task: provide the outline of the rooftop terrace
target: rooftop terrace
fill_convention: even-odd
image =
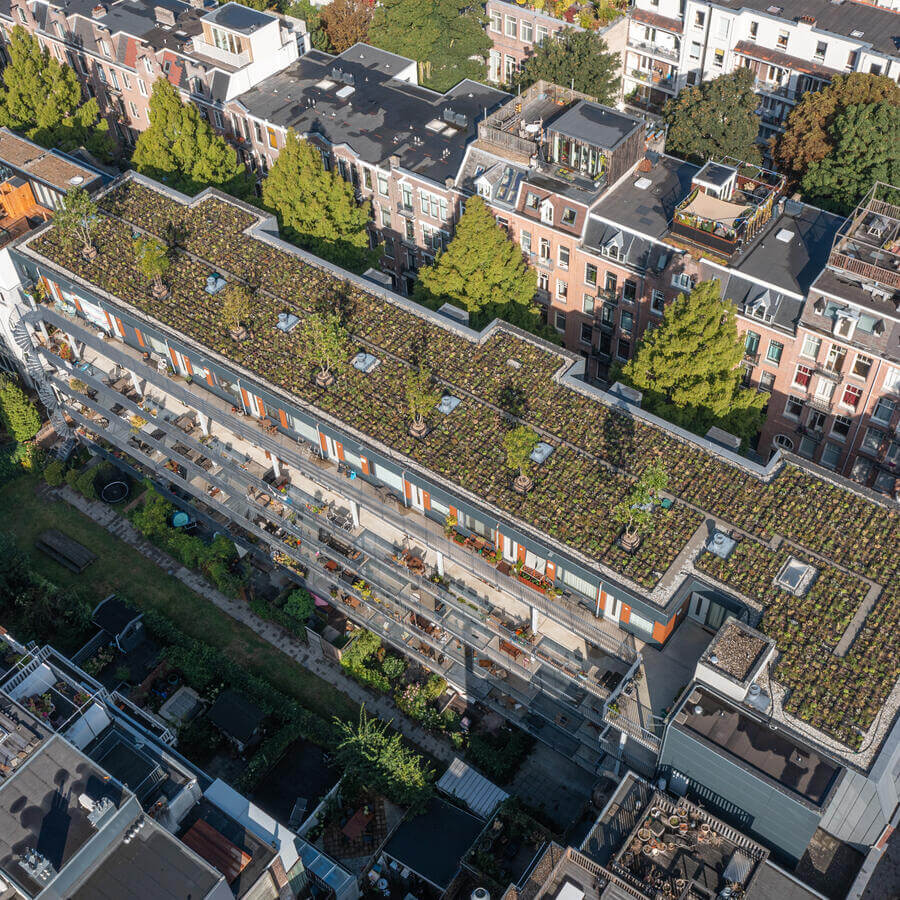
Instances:
[[[673,564],[709,516],[745,538],[721,569],[708,565],[709,573],[762,609],[772,606],[777,614],[762,620],[783,651],[779,672],[794,673],[796,686],[813,650],[823,674],[803,687],[804,697],[841,710],[839,718],[827,721],[807,703],[789,711],[824,728],[846,747],[858,747],[897,680],[900,643],[900,586],[893,549],[900,545],[898,512],[792,462],[772,464],[760,477],[760,470],[615,406],[607,396],[564,375],[576,364],[571,355],[500,322],[478,334],[320,263],[263,233],[245,234],[257,221],[259,212],[209,191],[189,204],[128,175],[102,197],[105,215],[97,232],[98,257],[93,262],[64,247],[51,224],[18,245],[19,252],[70,273],[109,294],[114,303],[189,339],[238,370],[383,448],[414,472],[419,469],[477,505],[487,506],[542,543],[615,580],[647,601],[665,606],[681,582]],[[317,388],[296,355],[303,327],[285,333],[275,328],[278,314],[288,310],[302,319],[321,302],[341,305],[354,345],[376,355],[382,363],[368,375],[347,366],[330,389]],[[675,504],[668,512],[656,510],[650,532],[634,555],[621,551],[609,510],[626,494],[632,478],[657,459],[665,463]],[[463,400],[450,415],[431,414],[432,431],[422,440],[409,436],[403,384],[411,360],[417,357],[431,368],[444,391]],[[180,224],[181,243],[166,277],[171,291],[166,301],[155,300],[128,253],[122,254],[135,228],[163,236],[172,220]],[[517,421],[528,423],[554,450],[533,472],[534,487],[525,499],[513,491],[502,445],[502,434]],[[214,271],[258,287],[251,338],[235,344],[221,327],[221,296],[205,293],[206,277]],[[812,590],[800,600],[772,586],[785,554],[769,549],[777,535],[793,545],[793,554],[816,557],[819,576]],[[883,588],[864,620],[853,624],[853,617],[873,583]],[[822,640],[834,649],[851,628],[843,653],[822,652]],[[865,703],[847,703],[843,688],[865,695]],[[879,741],[866,742],[870,753]]]

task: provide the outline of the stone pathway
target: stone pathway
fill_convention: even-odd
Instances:
[[[456,753],[449,743],[417,725],[402,713],[388,696],[370,692],[342,672],[338,663],[326,660],[311,652],[310,647],[274,624],[255,615],[244,601],[228,597],[214,588],[198,573],[188,569],[146,539],[134,528],[129,520],[101,501],[90,501],[69,487],[53,489],[43,488],[46,493],[68,503],[155,563],[162,569],[214,604],[234,619],[249,627],[261,637],[302,666],[334,686],[357,703],[365,705],[368,713],[388,722],[422,750],[440,763],[449,764]]]

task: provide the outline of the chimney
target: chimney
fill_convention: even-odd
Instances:
[[[107,14],[107,8],[103,3],[99,3],[94,5],[91,13],[93,18],[97,19],[101,18]]]
[[[176,22],[174,13],[170,10],[160,6],[154,8],[155,21],[160,25],[174,26]]]
[[[454,186],[454,177],[447,177],[445,180],[445,187],[448,189],[452,189]]]
[[[399,155],[391,155],[389,158],[389,162],[391,169],[396,168],[400,166],[400,159]]]
[[[809,28],[816,26],[816,17],[809,15],[801,15],[798,21],[798,23]]]

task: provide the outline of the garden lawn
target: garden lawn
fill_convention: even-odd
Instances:
[[[93,604],[114,592],[142,610],[155,609],[167,617],[187,634],[216,647],[254,674],[269,681],[277,689],[293,697],[303,706],[330,720],[333,714],[356,721],[359,707],[335,687],[299,665],[248,628],[162,570],[154,563],[65,502],[51,500],[35,493],[41,482],[30,476],[23,476],[0,486],[0,529],[14,534],[20,547],[31,554],[35,571],[61,586],[79,586]],[[49,528],[57,528],[88,548],[99,557],[80,575],[74,574],[34,548],[37,535]]]

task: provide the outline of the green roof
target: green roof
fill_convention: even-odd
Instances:
[[[370,290],[271,243],[243,233],[259,219],[251,208],[211,192],[188,205],[135,179],[127,178],[104,196],[96,241],[100,254],[86,262],[77,249],[67,249],[51,226],[26,243],[28,248],[154,319],[245,367],[266,381],[399,452],[452,485],[457,485],[615,573],[650,600],[661,603],[659,581],[710,514],[735,526],[745,537],[727,563],[704,553],[698,567],[766,608],[761,628],[776,638],[782,653],[777,679],[794,688],[784,707],[855,748],[897,680],[900,651],[900,593],[896,559],[900,535],[898,511],[789,461],[766,483],[750,471],[639,417],[631,416],[557,380],[573,356],[507,326],[495,328],[479,341]],[[284,334],[273,327],[280,312],[292,312],[301,317],[324,305],[341,309],[355,341],[382,361],[368,376],[348,367],[328,390],[317,388],[296,354],[303,326]],[[631,479],[655,460],[664,463],[676,502],[669,512],[658,510],[639,550],[631,556],[619,549],[610,509],[626,495]],[[449,415],[431,414],[432,431],[422,440],[409,436],[403,377],[414,359],[428,365],[447,392],[462,398],[462,405]],[[513,491],[501,439],[514,418],[530,424],[555,451],[533,471],[534,489],[524,498]],[[154,300],[130,253],[133,226],[160,236],[177,234],[178,250],[166,279],[171,290],[167,301]],[[214,271],[257,288],[255,322],[250,339],[236,344],[221,325],[222,297],[204,292],[205,277]],[[811,558],[820,572],[812,592],[800,600],[771,584],[787,552]],[[884,588],[845,656],[831,654],[870,587],[866,578]]]

